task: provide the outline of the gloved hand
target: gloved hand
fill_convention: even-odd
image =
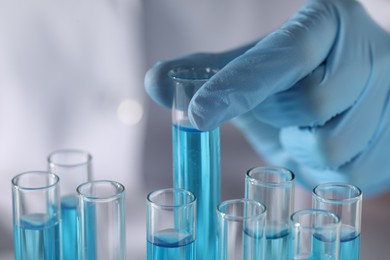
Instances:
[[[280,28],[257,42],[229,52],[216,54],[196,54],[157,64],[147,72],[145,86],[148,93],[156,102],[170,107],[172,100],[172,84],[166,74],[170,68],[183,65],[221,67],[220,71],[205,84],[192,99],[189,109],[190,119],[195,126],[203,130],[212,129],[231,119],[244,133],[254,148],[273,164],[290,167],[295,171],[298,180],[310,188],[319,183],[331,181],[341,181],[351,183],[360,187],[366,195],[376,194],[390,187],[390,110],[389,100],[390,80],[390,35],[374,22],[359,3],[353,0],[311,0],[298,12]]]

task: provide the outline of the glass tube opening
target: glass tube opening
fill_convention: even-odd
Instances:
[[[321,184],[316,186],[313,190],[313,196],[318,200],[326,203],[335,204],[354,203],[362,199],[362,194],[361,190],[357,187],[353,185],[344,183],[327,183]]]
[[[263,216],[266,212],[266,207],[262,204],[256,201],[249,199],[235,199],[233,200],[228,200],[223,202],[218,205],[217,210],[222,217],[229,220],[234,221],[241,221],[245,219],[255,219]]]
[[[106,201],[115,200],[117,197],[122,195],[125,189],[123,185],[119,183],[114,181],[102,180],[92,181],[82,184],[77,187],[77,193],[82,196],[87,200],[102,201]]]
[[[87,164],[92,160],[92,156],[87,152],[81,150],[71,149],[65,149],[61,150],[55,151],[50,154],[49,155],[47,159],[49,165],[54,165],[64,167],[75,167]]]
[[[32,171],[30,172],[25,172],[20,174],[16,176],[12,179],[12,183],[17,189],[32,190],[46,189],[56,185],[59,181],[59,177],[56,175],[48,172],[42,171]]]
[[[290,185],[294,181],[295,177],[294,173],[287,168],[279,167],[256,167],[249,170],[246,175],[250,182],[253,184],[261,186],[277,186]]]
[[[340,224],[340,218],[334,213],[329,211],[317,209],[307,209],[301,210],[296,212],[292,214],[290,219],[295,227],[299,227],[301,229],[305,229],[310,230],[314,229],[317,230],[332,229],[337,228]]]
[[[186,205],[194,204],[196,200],[196,198],[194,194],[184,189],[174,188],[168,188],[166,189],[162,189],[154,191],[148,194],[147,199],[147,201],[157,207],[165,208],[169,208],[182,207]]]
[[[206,67],[180,67],[172,69],[168,72],[168,76],[172,79],[176,80],[180,80],[197,81],[195,80],[205,81],[209,79],[218,72],[218,68]]]

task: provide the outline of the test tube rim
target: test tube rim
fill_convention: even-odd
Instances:
[[[329,183],[324,183],[316,185],[313,189],[312,193],[316,200],[329,204],[352,204],[362,200],[362,194],[363,196],[361,189],[355,185],[350,184],[341,182],[327,182]],[[328,186],[331,186],[334,185],[342,187],[347,187],[357,192],[357,195],[349,198],[340,199],[336,199],[328,198],[321,196],[317,193],[317,189],[320,188]]]
[[[307,209],[304,209],[296,211],[295,212],[291,214],[290,219],[294,227],[298,227],[305,230],[328,230],[341,227],[341,218],[335,213],[331,211],[327,210],[311,208]],[[337,222],[322,227],[318,227],[314,228],[309,226],[306,226],[296,222],[294,218],[298,216],[303,215],[308,213],[312,213],[314,212],[328,215],[333,217]]]
[[[83,183],[79,185],[76,189],[78,196],[82,197],[84,201],[103,202],[108,202],[113,201],[124,196],[125,188],[121,183],[115,181],[109,180],[95,180],[91,181],[88,181]],[[96,183],[109,183],[119,188],[117,193],[114,194],[110,196],[102,197],[92,196],[81,192],[81,188],[85,185],[94,184]]]
[[[32,171],[27,171],[20,173],[13,177],[11,181],[14,188],[14,189],[21,190],[31,190],[29,191],[38,190],[43,190],[48,189],[52,187],[54,187],[59,183],[60,179],[57,175],[48,171],[34,170]],[[17,180],[21,177],[27,174],[32,174],[32,173],[41,175],[45,175],[54,177],[54,182],[50,184],[44,186],[34,187],[30,187],[22,186],[17,183]]]
[[[168,77],[172,79],[178,81],[207,81],[219,71],[219,69],[215,67],[203,66],[180,66],[172,68],[168,72]],[[179,77],[177,74],[178,71],[196,71],[196,70],[200,71],[202,70],[206,72],[206,73],[210,73],[210,75],[206,77],[201,77],[197,78],[193,77]]]
[[[217,205],[217,209],[216,210],[218,215],[222,217],[222,219],[235,222],[240,222],[244,220],[252,220],[259,219],[263,218],[265,221],[267,210],[267,209],[265,205],[259,202],[252,199],[242,198],[240,199],[232,199],[223,201]],[[260,213],[253,216],[247,217],[249,216],[238,216],[229,214],[224,212],[220,210],[222,206],[224,206],[228,204],[234,203],[237,202],[248,202],[252,204],[260,206],[262,210]]]
[[[162,188],[150,192],[147,196],[147,203],[153,207],[155,208],[164,209],[170,209],[181,208],[191,206],[195,204],[196,206],[196,201],[197,199],[195,195],[195,194],[188,190],[180,188]],[[191,200],[186,203],[181,204],[177,205],[169,205],[159,204],[152,200],[150,196],[155,195],[158,193],[166,192],[168,191],[179,191],[183,193],[185,193],[190,196]]]
[[[249,181],[253,184],[266,187],[275,187],[288,186],[293,184],[295,179],[295,175],[290,169],[283,167],[275,166],[271,167],[265,166],[258,166],[250,169],[246,172],[246,177],[248,181]],[[261,170],[267,172],[271,172],[279,170],[290,174],[291,178],[287,180],[279,182],[267,182],[259,180],[255,178],[251,175],[255,170]]]
[[[92,155],[88,152],[84,150],[78,149],[59,149],[50,153],[47,157],[47,161],[49,164],[49,166],[54,166],[68,168],[74,167],[78,167],[82,165],[87,165],[91,163],[92,159]],[[53,160],[53,156],[58,154],[60,153],[79,153],[86,156],[86,160],[84,162],[68,164],[56,162]]]

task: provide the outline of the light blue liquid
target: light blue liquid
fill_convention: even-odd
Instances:
[[[31,214],[20,217],[20,225],[14,225],[14,240],[15,260],[47,260],[51,259],[56,260],[61,259],[60,236],[60,227],[58,219],[44,214]]]
[[[191,234],[181,233],[176,230],[172,229],[168,229],[159,232],[152,237],[152,241],[147,241],[147,259],[150,260],[195,260],[195,243]]]
[[[77,234],[77,211],[78,197],[75,195],[68,195],[70,196],[65,196],[61,198],[61,210],[62,238],[62,242],[63,260],[77,260],[78,253]]]
[[[360,234],[357,234],[356,230],[353,227],[345,225],[341,225],[340,246],[340,260],[358,260],[360,257]]]
[[[332,238],[319,235],[313,235],[312,244],[312,254],[310,258],[308,259],[313,260],[335,260],[337,255],[337,242],[336,238],[334,234],[332,234],[333,236]]]
[[[266,255],[265,259],[270,259],[270,260],[274,259],[276,260],[276,259],[280,260],[287,259],[288,245],[288,237],[289,233],[288,230],[286,230],[273,234],[267,234],[266,239]]]
[[[216,254],[215,250],[216,244],[216,208],[220,200],[220,141],[218,128],[211,131],[199,131],[194,129],[181,127],[174,125],[172,126],[173,139],[174,181],[174,187],[188,190],[195,194],[197,200],[196,235],[197,240],[196,249],[198,259],[216,259]]]

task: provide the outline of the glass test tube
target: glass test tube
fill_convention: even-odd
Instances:
[[[246,185],[245,190],[246,198],[252,199],[258,201],[267,207],[266,235],[266,255],[265,259],[287,259],[287,251],[289,228],[289,219],[292,213],[293,208],[294,190],[294,174],[288,169],[280,167],[256,167],[249,170],[246,175]]]
[[[343,183],[326,183],[316,186],[313,190],[313,208],[328,210],[337,214],[341,220],[340,243],[340,260],[355,260],[360,258],[360,240],[361,222],[362,200],[362,193],[360,189],[354,185]]]
[[[63,258],[65,260],[72,260],[77,259],[78,252],[77,245],[77,226],[76,222],[77,216],[77,209],[78,199],[76,189],[79,185],[90,180],[92,172],[91,166],[92,162],[92,156],[88,153],[84,151],[71,149],[64,149],[62,150],[54,151],[47,157],[48,167],[49,171],[59,176],[61,180],[60,184],[61,188],[61,219],[62,231],[61,229]]]
[[[288,259],[295,260],[339,260],[339,248],[340,242],[339,238],[340,234],[340,218],[335,214],[326,210],[312,209],[306,209],[295,212],[291,216],[290,232],[289,241],[289,255]]]
[[[182,188],[190,191],[197,197],[197,235],[196,251],[198,259],[215,259],[216,233],[216,214],[213,214],[220,200],[220,145],[219,128],[208,131],[200,131],[193,127],[188,118],[188,106],[191,99],[202,85],[218,71],[216,69],[208,68],[177,68],[169,71],[169,77],[176,83],[174,93],[174,98],[172,112],[173,165],[174,171],[174,188]]]
[[[217,208],[218,223],[217,242],[218,260],[263,260],[265,256],[265,232],[266,210],[265,206],[256,201],[248,199],[236,199],[222,202]]]
[[[77,190],[79,198],[78,213],[78,219],[79,241],[78,247],[79,253],[79,259],[84,260],[105,260],[107,259],[122,260],[126,259],[125,208],[125,189],[123,185],[115,181],[103,180],[86,182],[78,186]]]
[[[196,224],[195,220],[196,212],[196,197],[190,192],[183,189],[168,188],[155,191],[150,193],[147,197],[147,260],[170,260],[174,259],[187,260],[195,260],[195,254]]]
[[[60,231],[59,177],[46,171],[32,171],[19,174],[12,179],[13,211],[14,233],[14,251],[16,260],[29,259],[56,260],[62,259]]]

